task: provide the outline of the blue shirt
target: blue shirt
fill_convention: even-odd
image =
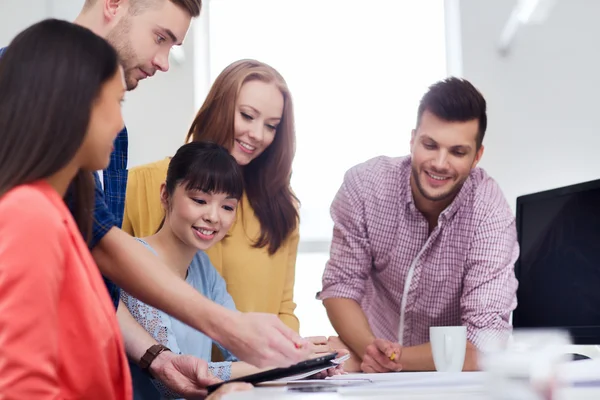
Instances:
[[[211,361],[213,340],[202,333],[165,313],[142,302],[123,291],[122,296],[123,301],[136,321],[153,336],[156,341],[170,348],[174,353],[192,355],[209,362],[209,371],[215,376],[223,380],[229,380],[231,371],[231,361],[238,361],[231,353],[217,344],[227,362],[212,363]],[[187,271],[186,282],[210,300],[231,310],[235,310],[234,301],[227,291],[225,282],[211,263],[206,253],[199,251],[194,257]],[[160,399],[161,394],[166,397],[174,396],[159,382],[152,380],[146,375],[141,370],[136,364],[130,363],[134,390],[134,400],[142,400]],[[140,239],[136,239],[146,246],[156,255],[154,249],[147,243]]]
[[[114,150],[111,154],[109,166],[103,172],[104,193],[108,208],[114,217],[115,226],[121,227],[123,218],[128,174],[127,166],[128,160],[128,133],[125,127],[118,135],[114,143]]]
[[[111,153],[109,166],[103,172],[103,179],[104,189],[100,184],[97,174],[95,174],[96,188],[94,214],[94,221],[92,238],[90,242],[90,250],[96,245],[113,226],[121,228],[124,210],[128,171],[127,172],[128,149],[128,133],[125,127],[118,135],[114,143],[114,151]],[[104,280],[116,310],[118,306],[120,294],[120,290],[118,286],[104,276]]]
[[[97,173],[95,173],[95,197],[94,218],[92,238],[90,242],[90,249],[93,249],[95,246],[113,226],[120,228],[122,221],[124,210],[127,180],[128,138],[128,133],[125,127],[118,135],[114,143],[114,150],[111,154],[109,166],[103,172],[103,180],[104,188],[102,188]],[[104,276],[104,280],[116,310],[120,295],[120,288]]]
[[[121,226],[124,210],[127,180],[128,138],[127,128],[124,128],[118,135],[114,144],[114,150],[111,155],[109,166],[103,172],[103,179],[104,187],[103,189],[97,173],[94,174],[96,187],[95,188],[95,196],[94,219],[92,231],[92,236],[89,246],[91,251],[111,228]],[[116,309],[120,295],[120,289],[112,282],[106,278],[104,278],[108,290]],[[0,48],[0,56],[5,52],[6,48]],[[65,199],[69,204],[69,198]]]

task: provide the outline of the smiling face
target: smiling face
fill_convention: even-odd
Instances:
[[[225,237],[235,220],[238,200],[225,193],[209,193],[194,189],[188,190],[184,182],[177,185],[170,199],[164,183],[161,188],[161,198],[163,205],[167,211],[164,226],[171,230],[176,237],[183,243],[195,249],[205,251]]]
[[[449,204],[460,190],[468,177],[472,169],[476,167],[483,153],[483,145],[477,150],[478,119],[461,122],[451,122],[440,119],[430,112],[425,110],[421,118],[419,126],[412,134],[411,143],[411,164],[412,168],[411,187],[417,206],[426,204],[430,206],[434,203]]]
[[[284,96],[274,83],[267,83],[257,80],[253,80],[242,84],[236,103],[234,123],[234,145],[231,150],[231,154],[241,166],[247,165],[261,154],[274,140],[278,125],[282,117],[284,105]]]
[[[112,1],[105,9],[105,13],[114,19],[114,26],[108,33],[106,38],[116,49],[124,67],[126,81],[128,90],[136,88],[140,80],[153,76],[158,71],[166,72],[169,68],[168,56],[172,47],[181,44],[190,26],[191,16],[185,9],[168,0],[162,0],[156,5],[132,14],[126,7]]]

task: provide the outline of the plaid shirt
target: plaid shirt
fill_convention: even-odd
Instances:
[[[505,339],[510,334],[509,315],[516,306],[517,282],[512,268],[519,254],[514,217],[498,185],[481,168],[474,169],[453,201],[440,215],[437,226],[430,234],[428,223],[415,206],[410,185],[411,165],[410,157],[398,158],[378,157],[349,170],[331,208],[334,230],[331,252],[323,277],[323,289],[317,297],[322,300],[329,298],[348,298],[357,301],[363,309],[375,336],[410,346],[429,342],[429,327],[463,325],[467,327],[468,339],[479,348],[485,340],[496,338]]]
[[[103,172],[103,183],[104,187],[103,190],[96,172],[95,175],[96,187],[95,196],[94,221],[92,239],[90,243],[90,248],[93,248],[113,226],[121,227],[124,210],[127,179],[128,137],[127,129],[125,127],[118,135],[114,143],[114,150],[111,155],[109,166]],[[105,283],[116,309],[117,308],[120,295],[120,289],[110,280],[104,277]]]
[[[114,143],[114,150],[111,156],[109,166],[103,172],[103,180],[106,202],[110,211],[114,215],[116,226],[121,227],[123,218],[128,172],[127,168],[128,158],[128,133],[125,127],[118,135]]]

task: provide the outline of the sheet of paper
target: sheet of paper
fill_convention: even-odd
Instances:
[[[275,386],[286,386],[290,387],[303,386],[333,386],[337,387],[373,383],[367,379],[359,379],[343,380],[339,379],[335,380],[323,379],[302,379],[304,380],[288,381],[273,381],[265,382],[258,385],[270,387]]]
[[[368,379],[374,382],[386,381],[403,382],[425,381],[429,380],[434,381],[447,380],[445,379],[456,380],[460,382],[471,381],[481,381],[485,376],[486,372],[468,372],[450,373],[436,372],[432,372],[406,372],[384,373],[350,373],[342,375],[337,375],[326,379],[333,379],[331,380],[342,379]]]
[[[478,392],[482,390],[487,376],[485,372],[469,372],[451,373],[429,372],[402,372],[398,373],[376,374],[351,374],[353,379],[361,376],[374,382],[368,389],[372,391],[387,391],[401,389],[403,394],[405,391],[428,392],[437,392],[452,389],[467,393]],[[356,391],[364,392],[364,389],[348,387],[340,391],[340,393],[352,393]],[[328,379],[338,379],[337,375]],[[340,377],[347,377],[347,374]]]
[[[318,373],[326,370],[331,368],[333,367],[329,366],[327,367],[323,367],[315,369],[305,373],[294,375],[276,380],[276,382],[287,382],[300,380],[309,377]]]
[[[335,364],[341,364],[349,359],[350,359],[350,353],[346,354],[331,361]]]
[[[430,388],[423,387],[419,388],[406,388],[384,387],[378,387],[376,383],[371,385],[362,387],[339,387],[336,391],[340,398],[346,398],[351,399],[354,397],[362,399],[371,398],[415,399],[440,400],[477,400],[488,399],[489,392],[483,387],[438,388],[440,387]]]
[[[420,380],[424,378],[434,374],[439,374],[436,372],[392,372],[388,373],[350,373],[342,375],[337,375],[326,379],[368,379],[374,382],[385,381],[398,381],[396,380],[409,381],[415,379]]]

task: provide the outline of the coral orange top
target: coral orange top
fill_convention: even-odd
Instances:
[[[98,399],[132,399],[131,379],[123,344],[114,309],[100,273],[69,211],[59,194],[48,183],[40,182],[16,187],[0,198],[0,397],[8,399],[61,399],[65,398]]]

